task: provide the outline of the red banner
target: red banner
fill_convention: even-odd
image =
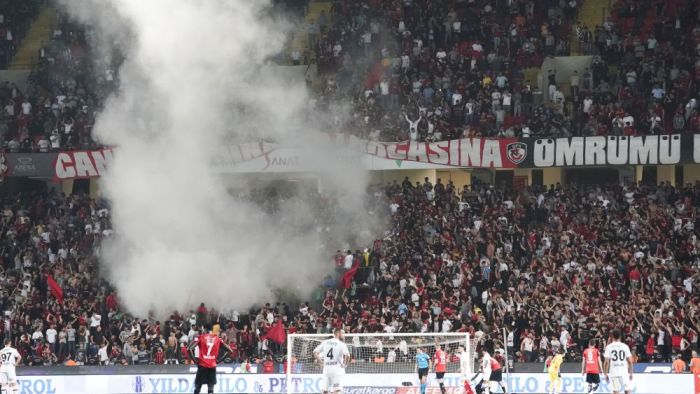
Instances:
[[[404,142],[392,143],[365,141],[364,152],[373,156],[393,160],[402,160],[441,165],[477,168],[515,168],[527,157],[527,145],[514,138],[491,139],[477,138],[466,138],[468,139],[451,140],[435,142]]]
[[[222,146],[213,150],[207,160],[212,170],[219,173],[254,172],[314,172],[324,168],[324,161],[362,166],[369,170],[430,169],[445,167],[510,169],[517,168],[534,168],[594,166],[700,164],[700,135],[679,134],[628,137],[602,136],[534,139],[498,138],[467,138],[434,142],[405,141],[401,142],[384,142],[363,140],[353,136],[332,135],[311,144],[300,142],[291,147],[265,141]],[[112,149],[45,154],[56,156],[52,159],[40,160],[43,154],[8,154],[5,166],[0,155],[0,180],[7,166],[10,176],[47,176],[46,170],[52,171],[55,180],[98,177],[105,173],[112,158]],[[45,163],[53,161],[53,168]]]
[[[58,284],[53,278],[51,275],[47,275],[47,284],[52,294],[57,300],[59,303],[63,303],[63,293],[62,289]]]
[[[214,166],[234,167],[239,164],[263,157],[268,158],[279,149],[298,150],[294,157],[303,156],[308,161],[312,162],[318,159],[313,157],[315,149],[321,151],[333,148],[367,155],[399,163],[404,161],[447,166],[478,168],[515,168],[526,159],[528,152],[527,144],[514,138],[498,139],[473,138],[432,142],[381,142],[362,140],[354,137],[336,138],[329,138],[325,146],[322,142],[318,147],[301,146],[289,148],[275,144],[263,143],[248,143],[223,147],[213,156],[211,161]],[[104,175],[113,156],[111,148],[92,151],[77,151],[61,152],[56,155],[54,166],[56,180],[76,179],[98,177]]]
[[[102,149],[104,150],[86,151],[74,151],[58,153],[55,162],[55,178],[59,180],[69,179],[99,177],[104,174],[108,164],[112,159],[112,149]]]

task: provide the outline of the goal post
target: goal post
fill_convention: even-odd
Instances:
[[[369,333],[367,334],[344,334],[344,341],[347,345],[351,355],[351,361],[346,367],[342,386],[387,387],[413,386],[419,382],[416,372],[416,352],[420,348],[433,359],[437,343],[447,354],[447,374],[451,377],[445,380],[445,386],[459,386],[460,362],[456,354],[460,345],[464,346],[469,362],[469,371],[475,374],[476,343],[468,333]],[[286,373],[286,393],[309,392],[309,385],[313,385],[312,391],[321,389],[319,386],[323,367],[315,361],[313,351],[321,342],[332,337],[332,334],[288,334]],[[434,371],[430,374],[434,379]]]

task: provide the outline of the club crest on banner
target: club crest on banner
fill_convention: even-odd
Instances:
[[[507,145],[506,148],[506,153],[507,157],[511,162],[515,164],[519,164],[524,161],[527,155],[527,145],[522,142],[515,142]]]

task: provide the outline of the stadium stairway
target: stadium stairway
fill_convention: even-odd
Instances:
[[[578,12],[577,20],[587,27],[591,32],[595,32],[595,26],[603,23],[607,15],[609,14],[611,5],[615,0],[583,0]],[[572,32],[570,38],[571,55],[583,55],[579,41],[575,31],[575,26],[572,26]]]
[[[39,56],[39,52],[46,42],[51,39],[56,21],[56,10],[50,6],[43,7],[20,46],[12,61],[9,68],[15,70],[19,70],[30,69],[37,64]]]
[[[322,11],[325,11],[330,18],[330,10],[333,2],[328,1],[311,1],[309,4],[307,14],[305,15],[304,22],[299,25],[294,35],[290,50],[297,50],[301,53],[304,54],[304,49],[308,47],[308,42],[307,25],[309,21],[313,20],[317,21]],[[309,48],[309,54],[313,54],[313,48]]]

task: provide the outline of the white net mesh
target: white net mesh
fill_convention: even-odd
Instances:
[[[345,340],[352,358],[350,363],[345,370],[345,374],[415,374],[416,368],[416,351],[419,347],[434,360],[435,345],[439,344],[443,350],[447,352],[447,373],[460,373],[460,360],[457,354],[459,345],[464,345],[469,361],[469,373],[474,371],[476,348],[476,342],[470,338],[467,333],[426,333],[422,334],[345,334]],[[313,334],[294,334],[289,336],[288,351],[288,359],[292,360],[287,369],[288,378],[292,378],[296,375],[322,374],[322,366],[315,362],[313,352],[319,343],[333,335]],[[378,380],[376,386],[381,387],[387,385]],[[288,392],[295,392],[291,386]]]

